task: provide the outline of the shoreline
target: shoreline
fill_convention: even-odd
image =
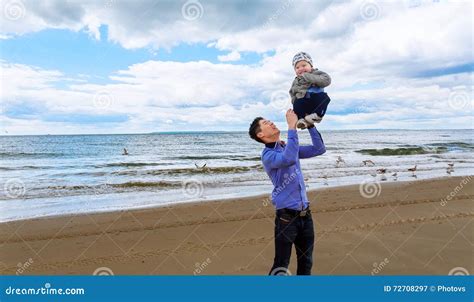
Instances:
[[[69,218],[81,215],[95,215],[110,214],[131,211],[152,210],[156,208],[164,208],[196,205],[204,203],[216,203],[232,201],[236,199],[243,200],[250,200],[258,198],[263,200],[268,199],[271,194],[271,190],[269,193],[262,193],[254,195],[248,195],[236,197],[219,198],[219,197],[197,200],[193,200],[178,202],[172,202],[161,204],[155,204],[119,209],[108,209],[101,211],[97,211],[74,213],[64,213],[24,218],[4,221],[0,221],[0,227],[6,223],[10,223],[41,220],[44,219]],[[457,175],[455,176],[439,176],[425,179],[405,180],[400,180],[395,181],[393,180],[379,181],[376,183],[390,185],[399,183],[401,184],[413,182],[421,182],[435,180],[440,180],[454,178],[459,178],[474,177],[471,175]],[[339,185],[334,185],[324,186],[319,188],[307,190],[308,194],[314,194],[318,192],[338,188],[345,189],[362,186],[360,184],[343,184]]]
[[[179,204],[171,206],[113,212],[30,219],[0,224],[0,256],[0,274],[7,275],[17,274],[32,275],[44,274],[57,275],[91,275],[98,269],[109,268],[115,275],[175,275],[179,274],[210,275],[230,274],[245,275],[267,275],[273,259],[273,243],[274,209],[264,194],[257,197],[236,198],[228,201],[215,201]],[[411,275],[422,274],[446,275],[453,267],[463,267],[473,273],[474,265],[470,257],[474,240],[474,186],[470,182],[460,190],[455,189],[466,177],[447,177],[436,179],[380,183],[379,192],[372,198],[362,197],[358,185],[324,188],[308,191],[316,233],[313,275],[377,275]],[[455,191],[456,195],[442,206],[441,201]],[[289,270],[296,273],[294,252]]]

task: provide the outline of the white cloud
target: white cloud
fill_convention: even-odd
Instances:
[[[235,61],[237,61],[241,59],[241,57],[240,53],[236,51],[233,51],[228,54],[224,55],[220,55],[218,56],[218,60],[222,62]]]
[[[409,1],[373,1],[372,15],[367,15],[366,1],[345,2],[323,1],[313,2],[285,0],[254,2],[228,1],[226,5],[213,1],[202,1],[201,15],[195,20],[183,17],[182,2],[168,1],[113,1],[109,2],[83,1],[23,1],[24,10],[19,12],[19,20],[5,14],[1,17],[2,39],[50,28],[66,28],[74,31],[85,30],[95,39],[101,39],[99,28],[103,24],[108,25],[108,39],[127,48],[151,47],[156,49],[171,48],[181,43],[204,43],[227,53],[217,57],[220,62],[242,61],[241,52],[272,53],[253,65],[215,64],[206,61],[184,62],[150,61],[132,65],[111,75],[109,84],[93,84],[87,76],[80,75],[75,79],[68,79],[69,87],[55,85],[66,78],[61,71],[2,62],[2,124],[13,133],[97,133],[141,132],[175,130],[243,130],[254,116],[261,115],[277,120],[283,126],[284,102],[272,100],[272,94],[287,92],[294,76],[290,60],[295,52],[304,50],[312,54],[316,67],[328,72],[334,81],[327,89],[333,100],[322,127],[342,129],[355,128],[468,128],[472,127],[472,72],[430,77],[421,77],[425,72],[472,63],[472,10],[470,1],[419,1],[416,6]],[[48,121],[44,115],[128,115],[126,122],[103,125],[64,123]],[[25,119],[14,118],[12,109],[20,106],[33,107],[31,123],[25,123]],[[110,104],[104,108],[96,105],[99,94],[108,95]],[[461,91],[461,106],[452,99],[455,91]]]

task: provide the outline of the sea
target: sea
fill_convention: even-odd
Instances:
[[[37,217],[122,210],[166,205],[189,202],[202,202],[272,193],[272,185],[262,166],[260,156],[264,145],[251,140],[246,132],[190,132],[184,133],[120,134],[108,135],[68,135],[0,136],[0,222],[4,222]],[[474,175],[474,129],[459,130],[353,130],[321,131],[327,150],[325,154],[317,157],[300,160],[307,190],[368,182],[398,181],[467,175]],[[299,131],[300,144],[310,144],[309,132]],[[282,132],[282,139],[286,141],[286,133]],[[416,172],[408,171],[416,167]]]

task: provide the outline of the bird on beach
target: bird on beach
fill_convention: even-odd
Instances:
[[[382,174],[384,174],[386,172],[386,168],[379,168],[381,169],[377,169],[377,173]]]
[[[409,168],[408,171],[412,172],[412,176],[416,177],[415,173],[417,169],[417,165],[416,164],[413,168]]]
[[[367,166],[369,163],[372,167],[373,166],[376,164],[371,160],[364,160],[361,162],[365,165],[363,166]]]
[[[195,162],[195,165],[196,169],[201,170],[205,170],[207,165],[207,163],[203,163],[205,164],[201,166],[198,166]]]
[[[396,172],[392,174],[393,179],[396,181],[397,179],[398,173]]]
[[[344,159],[340,156],[338,156],[336,160],[336,164],[337,168],[340,164],[344,163],[345,165],[345,163]]]
[[[322,176],[320,177],[324,179],[324,185],[328,185],[328,176],[329,175],[325,174]]]
[[[448,163],[448,167],[446,169],[446,173],[450,175],[451,175],[452,172],[454,172],[454,168],[452,167],[454,167],[454,163]]]

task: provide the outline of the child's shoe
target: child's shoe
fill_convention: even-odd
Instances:
[[[305,129],[309,127],[307,126],[311,126],[310,125],[306,120],[302,118],[297,121],[296,127],[300,129]]]
[[[322,119],[322,117],[321,117],[316,113],[312,113],[314,114],[310,114],[306,116],[305,115],[305,119],[308,123],[312,124],[316,123],[320,123]]]

